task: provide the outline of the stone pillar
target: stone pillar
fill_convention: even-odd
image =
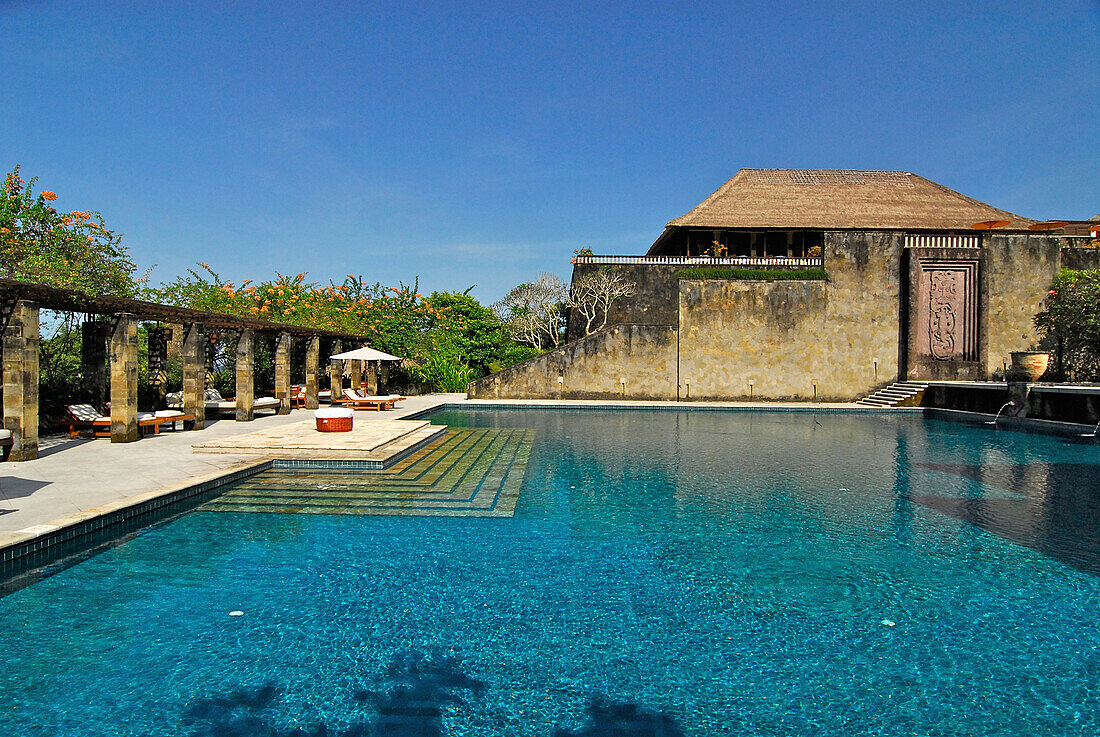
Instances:
[[[363,361],[357,360],[351,360],[350,363],[350,386],[357,391],[362,392],[363,388]]]
[[[367,395],[378,395],[378,362],[374,361],[369,361],[367,364]]]
[[[107,359],[107,340],[110,333],[110,323],[99,320],[90,320],[81,324],[81,352],[82,386],[83,393],[94,407],[101,411],[106,400],[107,375],[106,371]]]
[[[15,305],[3,335],[2,362],[4,427],[12,432],[13,444],[9,457],[10,461],[26,461],[38,458],[39,382],[39,309],[38,303],[20,300]]]
[[[184,326],[182,351],[183,397],[183,411],[195,417],[194,430],[203,429],[205,424],[205,356],[206,342],[201,325],[193,323]]]
[[[235,355],[236,399],[235,420],[245,422],[254,420],[254,406],[255,392],[254,369],[255,360],[254,341],[254,334],[252,330],[242,329],[238,337]]]
[[[112,443],[124,443],[137,441],[140,436],[137,420],[138,408],[138,328],[136,316],[129,313],[121,313],[115,316],[116,321],[111,335],[110,346],[110,366],[111,428],[110,435]]]
[[[203,362],[204,360],[204,388],[214,388],[214,366],[217,349],[218,335],[212,333],[206,335],[206,339],[204,343]]]
[[[168,375],[168,345],[173,333],[170,328],[156,326],[147,328],[148,350],[148,383],[154,389],[157,398],[155,404],[155,409],[163,409],[165,405],[165,399]]]
[[[384,394],[388,395],[390,393],[389,384],[391,366],[391,362],[385,361],[381,361],[379,364],[379,394]]]
[[[320,345],[320,338],[312,335],[307,341],[305,359],[305,409],[317,409],[319,405],[318,397]]]
[[[276,341],[275,360],[275,389],[276,397],[279,401],[279,407],[277,413],[281,415],[289,414],[291,410],[289,391],[290,385],[290,363],[292,347],[292,336],[286,332],[278,334]]]
[[[343,361],[339,359],[330,359],[329,373],[330,377],[330,382],[331,402],[335,403],[337,399],[342,398],[343,378]],[[332,343],[332,353],[337,354],[343,351],[342,341],[337,340]]]

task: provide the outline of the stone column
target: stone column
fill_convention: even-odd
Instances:
[[[184,326],[182,351],[183,397],[183,411],[195,417],[194,430],[203,429],[205,424],[205,356],[206,342],[201,325],[193,323]]]
[[[153,387],[157,397],[155,404],[155,409],[163,409],[165,405],[165,398],[168,375],[167,371],[168,351],[168,344],[173,333],[170,328],[155,326],[147,328],[148,350],[148,384]]]
[[[254,405],[255,393],[254,370],[255,359],[254,342],[254,334],[252,330],[242,329],[238,337],[235,355],[236,399],[235,417],[237,421],[252,421],[254,417]]]
[[[350,386],[357,391],[362,392],[363,388],[363,361],[357,360],[350,360]]]
[[[369,361],[367,365],[367,395],[378,395],[378,369],[377,371],[378,362],[374,361]]]
[[[379,394],[390,394],[389,383],[391,366],[391,362],[385,361],[381,361],[379,364]]]
[[[115,316],[116,321],[111,335],[110,348],[111,443],[135,442],[140,436],[137,420],[138,408],[138,329],[136,316],[129,313],[121,313]]]
[[[15,305],[3,335],[2,362],[4,427],[12,432],[13,444],[9,457],[10,461],[26,461],[38,458],[39,382],[39,309],[38,303],[20,300]]]
[[[278,334],[276,341],[275,360],[275,389],[276,397],[279,401],[279,407],[277,413],[281,415],[289,414],[291,410],[289,391],[290,385],[290,363],[292,347],[292,336],[286,332]]]
[[[331,402],[335,403],[337,399],[342,398],[343,378],[343,361],[339,359],[330,359],[329,373],[330,377],[330,382]],[[332,343],[332,353],[337,354],[343,351],[342,341],[337,340]]]
[[[81,324],[81,352],[82,386],[83,393],[96,408],[101,411],[106,400],[107,375],[106,371],[107,359],[107,340],[110,333],[110,325],[107,321],[91,320]]]
[[[312,335],[307,341],[305,359],[305,409],[317,409],[319,405],[318,397],[320,346],[320,338]]]

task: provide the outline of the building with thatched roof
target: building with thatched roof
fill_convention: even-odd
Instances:
[[[855,230],[903,231],[917,233],[973,234],[973,224],[985,221],[1005,221],[1002,231],[1025,231],[1034,221],[976,200],[917,175],[900,171],[743,169],[687,214],[670,221],[647,255],[706,255],[716,240],[729,256],[803,256],[812,246],[821,246],[824,231]]]
[[[669,223],[643,256],[577,255],[573,279],[615,269],[636,288],[608,310],[608,326],[589,335],[576,315],[571,316],[566,346],[470,385],[473,397],[619,397],[681,399],[782,398],[851,400],[897,380],[989,378],[1002,369],[1011,351],[1026,349],[1035,339],[1033,318],[1061,265],[1100,266],[1100,250],[1081,248],[1088,240],[979,201],[915,174],[899,171],[743,169],[693,209]]]

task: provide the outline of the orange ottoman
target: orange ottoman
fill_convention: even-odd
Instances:
[[[323,408],[315,411],[316,429],[321,432],[347,432],[352,430],[353,424],[353,410],[346,408]]]

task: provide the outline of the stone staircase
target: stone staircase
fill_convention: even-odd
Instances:
[[[535,433],[529,429],[487,428],[446,428],[446,435],[386,468],[378,470],[318,469],[272,469],[231,485],[223,493],[200,508],[204,511],[244,513],[248,512],[316,514],[512,517],[518,499]]]
[[[886,407],[917,406],[929,382],[911,381],[895,383],[857,401],[857,404],[867,406]]]

